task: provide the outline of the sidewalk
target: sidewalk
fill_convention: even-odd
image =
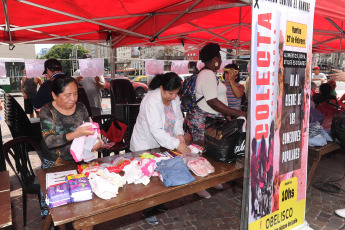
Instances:
[[[93,228],[97,230],[120,229],[157,229],[162,230],[167,229],[194,229],[198,230],[209,229],[239,229],[242,197],[242,181],[238,180],[232,183],[226,183],[223,190],[217,190],[213,188],[207,190],[213,195],[210,199],[203,199],[194,194],[173,201],[166,204],[170,210],[157,216],[160,222],[158,225],[154,226],[147,224],[139,212],[129,215],[96,226]],[[319,230],[345,230],[345,219],[339,217],[334,214],[334,209],[345,208],[345,194],[336,194],[332,195],[321,192],[311,186],[307,191],[306,212],[306,220],[312,229]],[[25,229],[23,226],[21,188],[12,171],[8,169],[10,171],[12,212],[12,229],[21,229],[36,230],[42,228],[44,221],[40,216],[39,205],[37,197],[33,195],[28,195],[27,212],[27,225]],[[322,158],[312,181],[321,181],[325,182],[342,178],[345,172],[345,155],[343,151],[339,150]],[[2,118],[1,127],[4,142],[10,140],[11,136],[7,126],[4,121],[4,110],[0,114]],[[36,154],[32,153],[30,157],[34,169],[40,168],[40,161]],[[22,97],[16,97],[17,101],[23,106],[23,101]],[[338,182],[341,187],[345,187],[345,179]],[[73,229],[71,225],[67,225],[67,229]],[[107,100],[103,100],[103,103],[108,104]]]

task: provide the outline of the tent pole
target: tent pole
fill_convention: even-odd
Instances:
[[[241,21],[242,7],[240,7],[239,18],[239,23],[238,38],[237,44],[238,46],[236,48],[236,58],[235,60],[237,65],[237,60],[239,55],[239,51],[238,49],[240,45],[240,41],[241,25]]]
[[[7,0],[2,0],[3,7],[4,13],[6,24],[6,29],[5,29],[8,33],[10,43],[9,44],[9,49],[12,50],[13,50],[15,46],[13,45],[11,33],[10,26],[9,17],[8,15]]]
[[[115,48],[112,47],[114,46],[110,46],[110,61],[109,59],[110,63],[110,66],[111,78],[115,77],[116,70],[115,67],[115,52],[116,52]],[[110,42],[108,43],[112,44],[112,36],[110,36]]]

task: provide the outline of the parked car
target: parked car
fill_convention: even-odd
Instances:
[[[148,81],[147,83],[148,79],[148,76],[139,76],[133,80],[136,82],[138,82],[143,83],[147,85]]]
[[[115,78],[120,79],[125,79],[131,82],[134,88],[135,92],[137,98],[141,98],[146,94],[148,90],[148,86],[146,84],[138,82],[131,80],[126,77],[115,76]],[[106,76],[108,77],[104,77],[105,81],[105,88],[106,89],[102,90],[102,97],[109,97],[110,95],[110,81],[112,80],[110,76]]]

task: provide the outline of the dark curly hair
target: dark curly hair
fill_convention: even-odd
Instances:
[[[218,44],[214,43],[208,43],[201,49],[199,55],[199,59],[204,63],[211,61],[214,57],[220,56],[220,46]]]

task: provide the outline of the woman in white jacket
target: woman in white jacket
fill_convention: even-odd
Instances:
[[[130,145],[131,151],[139,151],[162,147],[169,149],[177,149],[177,151],[188,154],[191,151],[185,143],[183,127],[183,118],[180,106],[180,101],[177,95],[180,89],[182,80],[175,72],[170,72],[164,74],[155,76],[149,86],[150,90],[141,102],[140,109],[132,135]],[[163,211],[169,210],[163,204],[143,210],[142,213],[148,223],[153,225],[158,224],[158,220],[153,212],[154,210]]]
[[[138,115],[131,139],[130,146],[131,151],[139,151],[162,147],[169,149],[177,149],[177,151],[184,153],[188,153],[191,151],[185,143],[183,127],[183,116],[180,107],[180,101],[177,95],[181,86],[181,79],[175,72],[171,72],[160,75],[157,75],[151,82],[149,86],[150,90],[141,102],[139,115]]]

